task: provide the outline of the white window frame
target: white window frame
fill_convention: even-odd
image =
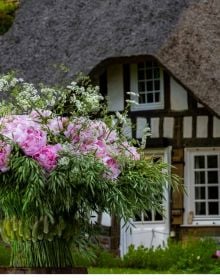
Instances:
[[[131,99],[135,101],[140,104],[132,104],[131,109],[131,111],[151,110],[159,109],[163,109],[164,107],[164,84],[163,71],[161,67],[159,67],[160,69],[160,102],[150,103],[139,103],[139,98],[136,96],[132,96],[131,94]],[[130,78],[131,76],[130,84],[130,88],[131,92],[139,93],[138,92],[138,65],[136,64],[131,64],[130,71]]]
[[[155,211],[151,210],[152,220],[148,220],[144,219],[144,211],[140,213],[141,219],[142,220],[133,220],[133,224],[137,225],[140,224],[163,224],[165,223],[164,218],[163,216],[161,220],[155,220]]]
[[[166,163],[170,163],[170,158],[172,147],[171,148],[170,146],[165,149],[153,149],[145,151],[146,158],[147,157],[161,157],[162,160]],[[143,219],[144,215],[144,211],[140,213],[141,219],[141,221],[135,221],[133,218],[132,223],[135,225],[153,225],[164,224],[169,223],[169,217],[167,216],[163,217],[163,219],[159,220],[155,220],[155,214],[153,210],[152,211],[152,215],[153,219],[151,220],[145,220]],[[164,198],[166,198],[161,202],[163,203],[164,211],[167,212],[166,215],[169,215],[170,210],[169,207],[169,199],[170,201],[169,195],[170,193],[168,188],[167,190],[165,190]],[[168,165],[168,170],[165,172],[171,173],[169,166]]]
[[[184,204],[185,208],[184,219],[184,226],[213,226],[220,225],[220,208],[219,209],[219,215],[195,215],[195,202],[194,179],[194,156],[200,156],[214,155],[218,154],[218,169],[219,183],[218,181],[219,189],[219,202],[220,200],[220,147],[210,148],[204,148],[189,148],[185,149],[185,161],[184,180],[184,184],[186,189],[186,193],[184,196]],[[206,196],[206,202],[208,199]],[[220,207],[220,202],[218,206]]]

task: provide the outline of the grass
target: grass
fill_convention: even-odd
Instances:
[[[91,274],[156,274],[159,272],[151,270],[147,269],[141,269],[123,268],[105,268],[92,267],[88,268],[88,273]],[[167,272],[160,272],[160,274],[165,274],[169,272]]]

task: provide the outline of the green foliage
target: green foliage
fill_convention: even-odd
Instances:
[[[15,267],[72,267],[73,263],[70,250],[69,245],[65,240],[56,238],[52,242],[45,240],[38,240],[37,242],[27,241],[23,242],[17,241],[16,240],[12,242],[11,241],[12,253],[10,261],[10,266]],[[50,257],[53,255],[53,258]]]
[[[121,267],[122,265],[122,260],[118,257],[116,256],[112,253],[102,249],[103,248],[98,248],[96,252],[96,257],[95,266],[100,267],[106,267],[110,268],[117,267]]]
[[[136,249],[131,245],[128,252],[122,259],[103,249],[94,245],[89,247],[85,243],[85,247],[80,249],[74,245],[71,246],[71,250],[73,257],[74,265],[77,266],[89,267],[89,273],[99,273],[97,274],[106,273],[106,274],[113,273],[121,273],[119,274],[128,273],[145,273],[143,274],[152,273],[178,273],[180,274],[185,273],[220,274],[219,261],[212,258],[213,254],[218,247],[213,239],[206,239],[202,240],[191,240],[185,243],[170,241],[167,248],[148,249],[141,246]],[[0,244],[0,266],[9,266],[9,259],[10,249],[3,244]]]
[[[14,18],[13,20],[13,17],[7,14],[0,12],[0,35],[1,35],[7,32],[7,31],[11,26],[13,22]]]
[[[131,245],[128,252],[124,257],[123,262],[123,267],[140,268],[147,268],[158,271],[167,271],[174,274],[177,270],[180,273],[207,273],[215,269],[219,262],[213,259],[212,258],[212,254],[216,251],[217,247],[216,242],[210,239],[191,240],[186,243],[174,242],[169,242],[168,247],[164,248],[151,249],[145,248],[141,246],[136,249]]]
[[[10,3],[4,2],[0,2],[0,35],[1,35],[8,31],[8,30],[11,26],[14,20],[15,12],[18,7],[18,2]]]
[[[163,192],[165,186],[172,186],[174,189],[179,187],[180,180],[175,175],[171,176],[165,171],[167,168],[167,164],[160,162],[154,163],[152,159],[143,159],[136,161],[129,161],[123,160],[122,164],[123,168],[122,175],[119,177],[117,185],[121,195],[120,199],[121,203],[119,211],[123,214],[122,216],[126,221],[126,217],[134,217],[134,215],[140,213],[143,209],[148,210],[156,210],[163,213],[161,202],[165,199],[163,195],[164,195],[164,190]],[[114,209],[114,212],[117,213],[117,209]]]
[[[193,239],[184,243],[173,241],[169,241],[167,247],[163,248],[147,248],[140,246],[135,249],[134,246],[130,246],[127,254],[122,259],[99,247],[90,247],[87,251],[90,257],[86,254],[76,253],[80,251],[75,250],[74,253],[75,259],[78,266],[85,265],[88,267],[92,267],[92,273],[97,273],[100,271],[94,268],[104,268],[105,273],[111,273],[110,268],[114,270],[111,271],[117,271],[120,267],[120,273],[128,273],[133,270],[136,271],[140,270],[144,273],[143,271],[149,271],[145,273],[220,273],[219,264],[219,260],[213,259],[212,256],[218,247],[217,243],[212,239],[202,239],[194,240]],[[117,270],[113,269],[117,267]]]
[[[11,251],[9,246],[4,244],[4,243],[1,242],[0,245],[0,266],[9,266],[10,260],[10,251]]]

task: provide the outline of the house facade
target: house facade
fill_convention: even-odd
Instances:
[[[146,148],[146,154],[155,158],[160,158],[172,166],[169,171],[183,178],[185,192],[169,190],[165,195],[166,199],[163,203],[165,211],[163,216],[154,212],[146,212],[144,208],[142,213],[130,220],[133,226],[126,226],[122,223],[113,225],[111,219],[105,214],[100,221],[107,227],[113,227],[111,238],[103,238],[107,247],[119,246],[121,255],[126,253],[129,245],[152,247],[165,246],[169,237],[182,240],[192,236],[210,236],[220,240],[220,119],[215,113],[180,82],[155,58],[151,56],[136,56],[127,58],[109,60],[101,73],[93,72],[94,76],[99,77],[101,91],[107,97],[109,112],[123,112],[126,105],[126,100],[130,97],[125,93],[130,92],[139,93],[139,97],[132,97],[139,105],[132,105],[128,115],[133,127],[125,127],[125,133],[128,137],[132,137],[141,140],[143,129],[149,124],[151,131],[151,136],[147,139]]]
[[[21,0],[21,4],[12,27],[5,35],[0,37],[0,72],[16,71],[17,75],[28,81],[48,84],[65,83],[71,79],[79,72],[90,74],[95,83],[100,85],[100,90],[109,99],[108,108],[110,112],[123,111],[127,97],[126,92],[133,91],[139,93],[138,105],[131,108],[129,116],[134,128],[124,131],[130,136],[140,139],[146,123],[151,127],[151,137],[147,140],[146,151],[156,159],[161,158],[174,167],[169,171],[178,174],[184,181],[186,192],[169,192],[164,195],[168,198],[163,202],[166,210],[163,217],[153,212],[145,215],[144,211],[132,220],[136,227],[128,228],[114,218],[103,213],[97,220],[103,225],[102,241],[108,248],[124,254],[130,244],[143,245],[150,247],[166,244],[168,236],[181,240],[191,235],[198,236],[212,236],[218,239],[220,235],[220,135],[220,61],[219,48],[220,4],[219,0],[134,0],[116,0],[71,1]]]

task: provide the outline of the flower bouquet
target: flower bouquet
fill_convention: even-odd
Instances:
[[[114,116],[109,116],[106,112],[103,99],[97,87],[93,87],[88,79],[81,76],[78,80],[65,87],[49,88],[41,85],[37,88],[33,85],[16,78],[10,74],[0,77],[0,90],[2,97],[0,108],[0,205],[2,218],[0,226],[2,239],[11,245],[11,267],[55,267],[60,268],[70,267],[74,265],[70,247],[71,242],[80,242],[81,238],[86,236],[89,231],[91,213],[104,211],[122,218],[127,221],[143,209],[162,209],[161,202],[164,186],[171,182],[169,175],[164,172],[165,165],[161,163],[155,164],[151,161],[142,159],[140,154],[134,146],[127,140],[122,132],[125,122],[119,113]]]

